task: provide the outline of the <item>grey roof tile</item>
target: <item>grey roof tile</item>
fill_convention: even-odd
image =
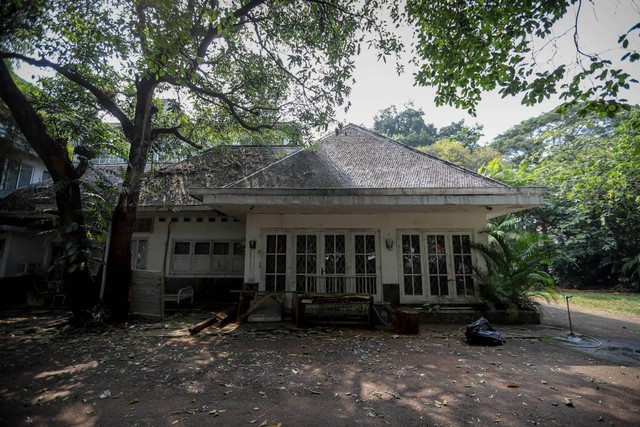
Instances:
[[[195,206],[202,204],[189,195],[189,188],[204,187],[214,188],[221,187],[251,174],[300,150],[298,146],[219,146],[205,151],[201,154],[177,163],[166,166],[154,172],[143,183],[140,202],[140,206]]]
[[[508,187],[502,183],[457,166],[360,127],[350,124],[334,134],[322,138],[314,147],[310,147],[271,165],[226,187],[230,188],[286,188],[309,189],[370,188],[471,188]]]

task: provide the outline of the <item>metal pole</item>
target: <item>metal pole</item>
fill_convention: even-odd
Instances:
[[[572,324],[569,306],[569,300],[573,297],[571,296],[565,296],[567,307],[568,315],[570,330],[570,336],[575,336],[572,329]]]

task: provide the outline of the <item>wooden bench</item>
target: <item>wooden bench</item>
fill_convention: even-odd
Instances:
[[[193,287],[189,286],[190,287],[184,287],[179,289],[177,293],[169,293],[164,295],[164,302],[175,302],[178,307],[179,307],[181,301],[190,300],[191,305],[193,302],[194,292]]]

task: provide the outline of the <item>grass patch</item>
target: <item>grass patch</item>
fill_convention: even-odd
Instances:
[[[610,313],[632,315],[640,316],[640,294],[616,293],[610,292],[592,291],[563,290],[561,294],[574,296],[569,303],[582,306],[605,311]]]

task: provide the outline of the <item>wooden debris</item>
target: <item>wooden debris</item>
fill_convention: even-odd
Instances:
[[[229,323],[234,319],[237,308],[237,304],[234,304],[223,311],[218,313],[214,316],[208,318],[189,329],[190,334],[194,335],[198,333],[208,327],[212,325],[216,324],[216,326],[221,327]]]

